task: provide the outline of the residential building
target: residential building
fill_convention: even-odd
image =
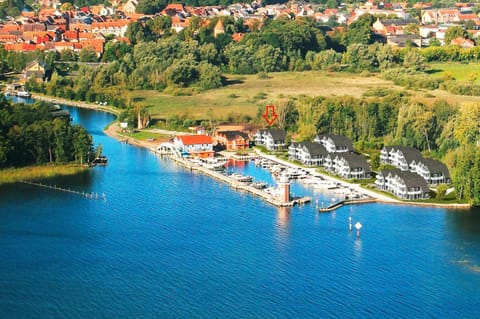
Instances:
[[[415,173],[407,171],[402,171],[398,169],[391,170],[385,170],[378,173],[376,179],[375,185],[381,190],[389,192],[402,199],[411,200],[426,199],[430,197],[430,191],[426,182],[421,176]]]
[[[216,134],[216,139],[218,144],[222,145],[225,149],[229,151],[233,151],[247,149],[250,147],[250,140],[248,134],[240,131],[218,131]]]
[[[422,158],[422,154],[416,149],[412,147],[404,146],[384,146],[381,151],[380,158],[380,163],[392,165],[398,168],[403,171],[414,170],[410,165],[412,162],[414,163]]]
[[[300,142],[298,143],[293,143],[289,146],[288,151],[289,159],[299,161],[304,164],[310,166],[318,166],[323,165],[328,154],[328,153],[324,146],[318,143],[312,142]]]
[[[41,64],[37,59],[26,66],[23,73],[23,78],[27,81],[31,79],[33,79],[37,82],[43,82],[45,79],[45,68],[43,64]]]
[[[218,35],[226,33],[225,32],[225,28],[223,23],[221,19],[218,19],[218,21],[214,28],[214,36],[215,38],[219,36]]]
[[[214,157],[213,145],[213,141],[211,136],[205,135],[179,135],[174,138],[174,145],[184,156],[204,158],[209,157]]]
[[[425,179],[426,183],[430,185],[447,184],[451,183],[451,180],[449,171],[445,164],[437,160],[429,158],[423,158],[412,164],[413,168],[415,172]]]
[[[124,4],[123,8],[123,12],[128,15],[130,14],[134,14],[136,10],[136,8],[138,4],[138,2],[134,0],[129,0]]]
[[[344,178],[349,179],[366,179],[371,177],[372,172],[370,166],[366,160],[366,159],[359,155],[354,153],[338,153],[333,156],[333,165],[330,169],[336,174]]]
[[[346,137],[342,135],[326,134],[325,135],[315,136],[314,142],[322,144],[326,149],[330,153],[338,153],[353,152],[354,150],[352,142]]]
[[[281,150],[285,147],[286,143],[286,134],[285,130],[277,128],[270,128],[266,129],[259,129],[255,135],[255,142],[257,145],[261,145],[265,146],[268,150]]]

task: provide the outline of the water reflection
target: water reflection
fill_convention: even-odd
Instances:
[[[283,246],[287,242],[289,234],[289,230],[290,218],[291,208],[287,207],[279,207],[278,209],[277,207],[276,230],[276,237],[278,241],[281,245],[279,246]]]
[[[289,222],[290,222],[290,218],[291,208],[289,207],[279,207],[277,210],[277,226],[280,228],[284,229],[288,228]]]

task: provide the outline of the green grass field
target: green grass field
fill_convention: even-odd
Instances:
[[[448,75],[459,81],[475,81],[476,83],[480,83],[480,63],[471,63],[467,64],[461,63],[431,63],[428,68],[433,77],[443,77]]]
[[[162,134],[152,132],[142,131],[138,131],[138,132],[123,134],[126,136],[127,136],[140,140],[147,140],[151,139],[156,140],[161,139],[165,139],[169,138],[169,136]]]
[[[226,75],[228,85],[221,88],[187,96],[176,96],[155,91],[138,91],[132,92],[132,98],[142,105],[149,107],[150,115],[155,119],[164,119],[176,115],[199,119],[208,119],[212,117],[217,120],[224,120],[231,116],[235,117],[240,114],[255,117],[258,109],[277,100],[282,97],[305,95],[310,96],[342,96],[347,95],[359,97],[366,91],[375,87],[392,87],[391,83],[382,79],[377,75],[367,77],[353,74],[307,71],[309,72],[286,72],[269,74],[270,79],[259,79],[257,75]]]

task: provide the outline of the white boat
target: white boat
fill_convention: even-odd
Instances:
[[[202,166],[208,169],[216,171],[221,171],[225,170],[225,164],[223,163],[209,164],[211,163],[202,163]]]
[[[263,182],[255,182],[251,184],[251,186],[257,189],[263,189],[267,187],[267,183]]]
[[[24,90],[20,90],[16,92],[16,95],[19,97],[27,97],[27,98],[31,96],[31,95],[28,91]]]
[[[288,169],[282,173],[287,176],[290,179],[297,179],[304,174],[303,173],[303,172],[297,169]]]
[[[337,184],[335,182],[324,180],[320,180],[315,183],[311,184],[313,188],[318,189],[334,189],[338,188]]]
[[[318,177],[309,176],[303,177],[305,178],[300,179],[300,182],[305,185],[312,185],[319,184],[324,182],[324,180]]]
[[[253,181],[253,177],[251,176],[246,176],[239,174],[234,174],[236,173],[229,175],[231,178],[237,181],[242,182],[251,182]]]
[[[228,160],[229,159],[223,158],[207,158],[202,161],[201,165],[206,168],[217,171],[222,171],[225,169],[225,165]]]

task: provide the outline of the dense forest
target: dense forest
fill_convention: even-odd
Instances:
[[[0,102],[0,168],[11,167],[18,167],[36,164],[53,163],[86,163],[95,156],[91,137],[83,127],[71,124],[69,119],[54,116],[51,103],[37,102],[33,105],[19,104],[13,104],[2,98]]]

